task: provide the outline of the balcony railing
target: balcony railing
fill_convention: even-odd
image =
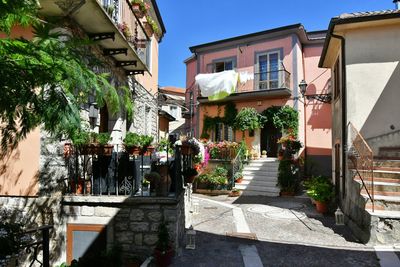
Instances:
[[[109,1],[102,1],[101,3],[104,9],[105,9],[112,20],[120,30],[122,23],[126,23],[128,28],[127,32],[123,32],[127,40],[131,45],[134,49],[142,62],[149,66],[150,63],[149,58],[150,41],[149,37],[146,34],[142,22],[135,16],[129,5],[129,1],[117,0]],[[125,12],[119,14],[120,8],[123,4]]]
[[[66,194],[94,196],[129,196],[133,197],[152,196],[175,197],[179,195],[183,188],[182,169],[187,168],[185,156],[181,156],[180,147],[175,148],[174,157],[168,157],[168,163],[161,164],[155,156],[155,153],[142,153],[138,155],[132,155],[125,151],[119,151],[118,146],[114,146],[114,150],[110,151],[95,149],[76,149],[72,147],[66,150],[70,151],[66,157],[66,162],[68,170],[68,177],[66,185]],[[161,181],[151,181],[150,191],[147,195],[143,189],[142,182],[146,174],[151,172],[158,172],[161,176]],[[157,193],[157,188],[159,184],[165,182],[164,191]]]
[[[270,90],[284,88],[290,88],[290,74],[288,71],[284,70],[277,70],[279,71],[275,71],[256,73],[254,75],[254,90]]]

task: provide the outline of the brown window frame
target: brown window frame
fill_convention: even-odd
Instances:
[[[89,231],[101,233],[102,231],[106,230],[106,225],[92,224],[67,224],[67,238],[66,242],[67,248],[67,263],[70,264],[73,259],[72,257],[73,245],[73,234],[72,236],[73,231]]]

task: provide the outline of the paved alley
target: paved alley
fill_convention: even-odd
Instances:
[[[193,213],[193,226],[196,231],[196,250],[183,249],[175,258],[173,266],[249,266],[254,267],[263,266],[380,266],[379,261],[373,248],[359,243],[355,240],[346,226],[335,226],[333,216],[323,216],[315,212],[314,208],[307,198],[291,198],[242,196],[238,198],[230,198],[226,196],[219,196],[213,197],[194,194],[193,200],[199,204],[198,213]]]

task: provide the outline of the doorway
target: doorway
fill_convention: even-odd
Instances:
[[[282,135],[280,131],[271,123],[266,123],[262,129],[261,130],[261,137],[260,135],[261,140],[260,141],[261,151],[266,150],[267,152],[268,157],[277,157],[279,147],[277,142],[278,140]]]

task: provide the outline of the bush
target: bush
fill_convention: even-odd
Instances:
[[[220,186],[224,186],[227,185],[228,181],[228,171],[225,167],[218,166],[216,169],[211,172],[207,173],[201,175],[197,178],[199,182],[206,184],[207,184],[210,189],[215,189]]]
[[[296,191],[298,187],[298,179],[299,169],[297,165],[293,163],[293,161],[288,159],[284,159],[279,162],[278,173],[278,185],[281,189],[281,191],[292,192],[296,192]]]
[[[130,132],[128,132],[123,140],[125,146],[127,147],[140,146],[140,136],[138,134]]]
[[[308,181],[305,182],[305,186],[307,189],[307,195],[314,199],[315,200],[321,202],[327,202],[334,197],[334,188],[329,178],[321,176],[316,176],[318,177],[313,177]]]

